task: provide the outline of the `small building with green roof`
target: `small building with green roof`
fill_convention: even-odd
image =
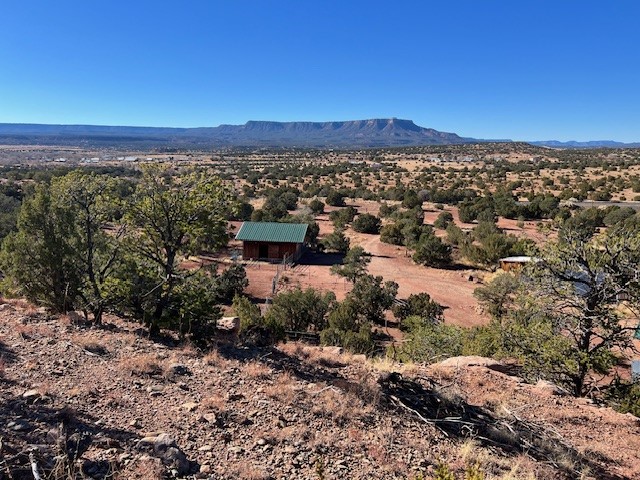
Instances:
[[[297,261],[303,253],[304,243],[308,228],[307,224],[267,222],[243,222],[235,238],[237,240],[242,241],[243,247],[242,258],[246,260],[263,260],[274,261],[286,259]]]

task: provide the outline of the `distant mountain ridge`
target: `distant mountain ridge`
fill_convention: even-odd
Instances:
[[[555,148],[635,148],[640,147],[640,142],[627,143],[608,140],[590,141],[565,141],[565,142],[553,140],[548,140],[546,141],[535,141],[527,142],[533,145],[550,147]]]
[[[32,124],[0,123],[0,144],[52,145],[90,147],[122,147],[134,149],[165,148],[204,149],[222,147],[290,147],[315,148],[360,148],[447,145],[492,142],[511,142],[511,140],[486,140],[464,137],[456,134],[418,126],[412,120],[400,119],[394,117],[362,120],[318,122],[303,121],[297,122],[249,121],[242,125],[223,124],[216,127],[199,127],[193,128]],[[532,145],[554,148],[629,148],[640,147],[640,142],[626,143],[605,140],[601,141],[567,142],[550,140],[526,142]]]
[[[390,118],[347,121],[319,122],[295,122],[249,121],[243,125],[221,125],[217,127],[180,128],[77,125],[13,124],[0,124],[0,143],[96,146],[117,145],[156,147],[160,146],[191,147],[243,146],[252,147],[288,147],[345,148],[438,145],[474,143],[483,141],[416,125],[412,120]]]

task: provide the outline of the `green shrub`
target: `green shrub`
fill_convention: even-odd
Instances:
[[[329,251],[333,251],[341,253],[346,253],[349,249],[350,244],[350,240],[346,237],[344,233],[344,229],[336,229],[336,230],[322,239],[321,244],[324,249]]]
[[[335,296],[333,292],[321,293],[310,287],[304,290],[299,287],[292,290],[280,293],[274,297],[273,302],[266,314],[265,319],[267,324],[282,325],[286,330],[299,331],[306,331],[310,329],[320,331],[326,327],[326,316],[335,301]]]
[[[443,311],[444,313],[444,307],[431,299],[428,293],[422,292],[418,294],[411,294],[406,301],[406,303],[398,303],[393,305],[392,310],[395,317],[399,320],[403,320],[410,316],[417,316],[431,322],[437,323],[444,320]]]
[[[375,216],[370,214],[365,213],[360,215],[353,221],[352,226],[355,231],[362,233],[375,234],[379,233],[381,226],[381,222],[379,218]]]
[[[403,344],[395,350],[396,359],[405,362],[433,363],[449,357],[461,355],[463,346],[463,332],[461,328],[453,325],[437,324],[430,323],[419,317],[413,316],[407,318],[403,323],[408,331]]]
[[[438,216],[434,222],[434,227],[438,228],[439,229],[445,229],[449,226],[448,225],[452,223],[454,219],[452,214],[451,213],[447,211],[442,211]]]
[[[622,413],[630,413],[640,418],[640,384],[627,382],[617,378],[606,391],[605,398],[610,405],[616,410]]]
[[[415,262],[424,265],[434,267],[439,267],[448,265],[452,262],[451,253],[451,247],[443,242],[440,238],[436,237],[433,233],[426,233],[421,235],[417,245],[416,246],[413,258]]]
[[[336,206],[340,207],[345,205],[344,199],[344,195],[335,190],[332,190],[327,194],[326,199],[326,204],[332,206]]]
[[[325,204],[321,201],[317,199],[313,199],[309,204],[309,207],[314,214],[319,214],[324,212],[324,210]]]

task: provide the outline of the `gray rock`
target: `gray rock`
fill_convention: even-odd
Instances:
[[[38,390],[34,389],[33,389],[25,391],[22,395],[22,398],[30,401],[34,401],[41,396],[41,395]]]
[[[142,426],[141,422],[137,419],[136,419],[129,422],[129,426],[138,429],[142,428]]]
[[[178,476],[183,476],[191,472],[191,462],[187,458],[185,454],[179,448],[175,447],[169,447],[162,455],[162,459],[165,464],[171,467],[176,470]]]
[[[204,421],[208,423],[215,424],[217,424],[219,420],[218,420],[217,416],[213,413],[204,413],[200,418]]]
[[[551,382],[544,380],[540,379],[533,387],[534,390],[541,393],[554,395],[561,396],[568,396],[569,392],[563,388]]]
[[[196,402],[187,402],[182,405],[182,406],[186,411],[191,412],[192,412],[198,409],[199,404]]]
[[[240,321],[239,317],[223,317],[216,322],[216,328],[220,330],[236,333],[239,331],[240,325]]]
[[[180,375],[190,375],[191,373],[187,366],[183,364],[176,363],[169,365],[168,373],[170,374],[179,376]]]
[[[27,431],[32,429],[31,425],[27,422],[23,420],[19,420],[15,422],[10,422],[9,427],[10,428],[14,431]]]
[[[188,474],[192,469],[192,462],[189,461],[184,453],[177,445],[175,440],[168,434],[162,433],[155,436],[143,437],[137,444],[138,448],[147,449],[152,449],[154,453],[162,460],[163,464],[175,470],[178,476],[183,476]]]

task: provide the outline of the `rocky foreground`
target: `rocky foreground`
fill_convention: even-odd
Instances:
[[[431,479],[444,464],[460,479],[467,468],[482,472],[487,479],[640,478],[640,419],[567,396],[551,384],[527,385],[502,366],[482,359],[456,359],[430,367],[403,367],[340,354],[334,350],[288,343],[272,349],[249,349],[222,342],[212,351],[202,352],[171,337],[152,341],[138,325],[111,317],[103,327],[83,326],[76,316],[53,317],[20,301],[0,304],[0,479],[134,478],[287,479]]]

